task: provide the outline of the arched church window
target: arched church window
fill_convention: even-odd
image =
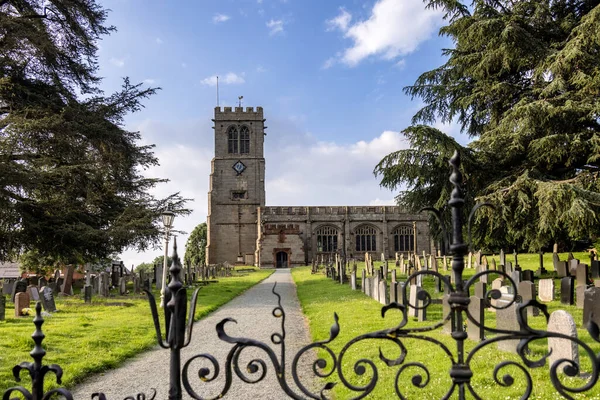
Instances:
[[[412,227],[408,226],[401,226],[397,228],[392,232],[394,239],[394,248],[396,252],[414,252],[414,231]]]
[[[376,251],[376,239],[377,233],[376,229],[370,226],[361,226],[355,230],[356,246],[356,251],[362,252],[371,251]]]
[[[338,230],[332,227],[326,226],[320,228],[316,230],[317,242],[317,252],[336,252],[338,248]]]
[[[228,153],[234,153],[234,154],[238,153],[238,148],[239,136],[237,128],[234,126],[232,126],[228,128]]]
[[[250,131],[248,127],[246,126],[242,126],[240,132],[240,153],[245,154],[250,153]]]

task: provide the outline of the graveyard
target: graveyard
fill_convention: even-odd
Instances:
[[[347,276],[343,285],[338,275],[333,280],[325,261],[322,265],[294,269],[292,273],[298,286],[298,294],[303,310],[309,321],[313,342],[325,340],[334,321],[334,311],[339,316],[340,334],[329,346],[337,355],[347,343],[362,334],[397,327],[403,318],[398,310],[390,309],[382,319],[382,307],[393,299],[402,304],[400,285],[395,293],[390,287],[396,282],[406,282],[406,271],[392,260],[371,262],[372,274],[367,272],[371,267],[364,262],[352,260],[346,266]],[[377,387],[368,398],[387,398],[396,397],[394,382],[397,378],[401,394],[410,398],[441,398],[452,385],[448,372],[451,366],[449,359],[439,346],[408,335],[401,340],[408,351],[403,363],[406,367],[388,367],[379,357],[395,360],[401,353],[399,347],[391,341],[366,339],[349,347],[341,364],[343,374],[351,385],[366,387],[374,374],[368,363],[358,361],[364,359],[373,361],[378,373]],[[561,279],[555,273],[551,253],[544,256],[546,272],[539,276],[534,273],[539,267],[539,254],[520,255],[519,264],[522,269],[520,277],[532,278],[535,289],[551,280],[553,285],[549,295],[547,288],[539,289],[537,298],[548,307],[548,313],[552,316],[549,325],[541,313],[528,310],[527,323],[532,329],[558,331],[578,337],[597,352],[599,347],[584,327],[583,322],[600,302],[592,295],[598,290],[591,287],[583,297],[587,303],[577,300],[577,293],[584,293],[576,287],[576,277],[569,278],[573,286],[561,287]],[[520,398],[525,391],[526,378],[519,367],[508,365],[498,370],[498,382],[494,381],[494,368],[504,361],[524,362],[516,353],[517,341],[504,341],[489,345],[476,353],[470,365],[474,372],[472,384],[477,393],[487,398],[507,399]],[[581,348],[566,340],[538,339],[528,344],[527,358],[532,361],[539,360],[548,353],[549,340],[555,350],[542,367],[530,369],[533,391],[530,398],[541,399],[560,397],[550,382],[549,371],[551,363],[562,357],[578,360],[582,366],[574,378],[559,372],[559,380],[568,387],[584,387],[592,368],[589,355]],[[443,304],[443,291],[433,277],[423,277],[420,287],[431,295],[431,303],[423,314],[409,307],[407,329],[418,329],[440,323],[447,314]],[[519,326],[513,306],[503,310],[494,311],[473,295],[468,309],[474,315],[481,315],[483,324],[487,327],[519,331]],[[450,335],[451,327],[447,323],[427,333],[427,337],[440,342],[455,351],[454,341]],[[470,294],[485,297],[484,291],[499,288],[503,296],[496,300],[489,298],[500,307],[509,291],[491,280],[486,290],[479,281],[471,290]],[[481,332],[469,322],[465,323],[469,338],[465,343],[465,351],[469,354],[480,342]],[[344,385],[336,385],[334,390],[336,398],[351,398],[361,391],[351,391]],[[522,280],[519,285],[519,294],[525,298],[529,281]],[[463,274],[464,279],[470,279],[477,271],[473,263]],[[406,291],[406,298],[413,304],[420,304],[411,289]],[[500,266],[499,256],[491,257],[487,255],[488,269],[493,264]],[[600,395],[600,390],[597,386],[585,395],[591,398]],[[589,253],[575,253],[571,256],[587,261]],[[323,349],[318,355],[325,361],[332,361]],[[564,262],[569,257],[568,253],[556,255]],[[439,263],[438,270],[444,275],[450,275]],[[365,368],[362,374],[356,372],[357,365]],[[381,290],[377,290],[373,280],[379,283]],[[494,336],[485,332],[486,340]],[[331,364],[322,371],[328,373]]]
[[[118,367],[126,360],[156,345],[156,336],[147,297],[141,290],[135,290],[134,283],[130,280],[123,291],[118,287],[108,290],[106,296],[95,292],[88,303],[83,292],[76,291],[72,296],[58,295],[52,299],[53,311],[45,311],[43,328],[46,335],[44,347],[47,352],[46,363],[60,365],[64,370],[63,385],[69,388],[92,374]],[[27,359],[32,347],[33,320],[35,301],[28,302],[29,315],[15,316],[15,304],[10,297],[2,296],[4,308],[0,310],[0,366],[0,394],[15,384],[12,367]],[[195,319],[199,320],[271,274],[273,270],[259,270],[244,268],[242,272],[233,271],[227,276],[201,278],[189,287],[201,287],[198,297]],[[151,291],[156,299],[160,299],[160,287],[151,283]],[[46,390],[59,386],[54,380],[46,379]],[[44,301],[44,311],[48,307]],[[48,289],[46,285],[40,292]],[[210,280],[214,283],[202,283]]]

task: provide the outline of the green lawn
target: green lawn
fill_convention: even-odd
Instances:
[[[345,355],[342,365],[343,376],[353,385],[367,385],[373,375],[371,368],[364,363],[367,372],[361,375],[354,373],[355,363],[363,357],[374,362],[379,376],[376,388],[368,398],[379,399],[396,398],[393,381],[403,365],[412,365],[403,370],[399,378],[399,386],[406,398],[429,399],[439,399],[450,389],[451,383],[448,373],[451,365],[449,357],[437,346],[425,340],[403,338],[402,342],[408,350],[407,359],[399,366],[387,367],[379,358],[379,349],[387,359],[394,359],[400,355],[399,347],[390,340],[370,339],[353,344]],[[298,293],[304,312],[308,319],[313,340],[323,340],[329,337],[329,331],[333,321],[333,313],[337,312],[341,329],[339,337],[331,344],[331,348],[337,355],[345,344],[358,335],[395,327],[401,321],[401,314],[394,310],[389,311],[384,320],[381,316],[381,304],[365,296],[360,290],[352,291],[348,285],[340,285],[319,274],[312,275],[308,267],[293,269],[293,275],[298,287]],[[471,364],[474,375],[472,381],[475,390],[483,399],[517,399],[523,394],[525,383],[524,375],[515,367],[506,367],[499,372],[499,380],[506,374],[512,374],[515,384],[509,387],[503,387],[494,382],[493,369],[499,362],[506,360],[521,361],[518,357],[510,353],[497,350],[496,344],[492,344],[477,353]],[[548,365],[530,370],[534,384],[532,399],[562,398],[551,385]],[[427,310],[428,322],[418,323],[415,318],[409,318],[408,328],[431,326],[442,319],[441,305],[432,305]],[[456,344],[449,335],[441,333],[441,328],[425,335],[444,344],[456,355]],[[578,310],[573,306],[563,306],[557,301],[548,304],[549,313],[558,309],[566,309],[579,324],[582,319],[582,310]],[[531,360],[538,360],[547,347],[547,340],[539,340],[530,344]],[[430,370],[429,384],[423,389],[416,388],[412,383],[413,376],[421,375],[424,382],[427,374],[417,365],[421,362]],[[356,396],[361,392],[353,392],[340,383],[334,387],[335,398],[342,399]],[[526,269],[537,269],[537,255],[524,255],[519,257],[519,263]],[[579,336],[597,353],[600,349],[600,344],[593,341],[585,330],[579,329]],[[529,324],[536,329],[546,329],[545,319],[540,316],[529,318]],[[600,388],[598,384],[592,391],[574,398],[600,398]],[[424,279],[424,286],[433,297],[440,297],[434,291],[434,279]],[[575,387],[583,385],[585,380],[577,378],[567,378],[563,376],[563,382]],[[591,364],[579,348],[583,371],[589,371]],[[495,314],[486,310],[486,326],[495,326]],[[337,371],[328,379],[324,379],[322,383],[340,380]],[[331,361],[322,350],[318,355],[329,361],[325,371],[330,371]],[[468,353],[477,343],[469,340],[465,342]],[[472,277],[474,270],[465,270],[465,278]],[[552,265],[550,260],[545,266],[550,270]],[[557,292],[560,285],[555,285]]]
[[[156,345],[155,332],[146,295],[119,296],[107,298],[94,297],[92,304],[86,305],[80,296],[76,295],[70,298],[57,297],[57,307],[60,311],[46,318],[42,328],[46,336],[42,346],[48,351],[43,364],[59,364],[63,369],[63,387],[70,387],[81,381],[91,374],[116,367],[129,358]],[[35,328],[32,322],[33,317],[14,318],[14,305],[7,301],[6,320],[0,322],[0,393],[17,384],[12,375],[12,367],[20,363],[33,361],[29,355],[34,345],[31,335]],[[225,278],[219,278],[219,282],[203,287],[199,293],[195,318],[200,319],[270,275],[273,270],[261,270],[240,276]],[[22,372],[22,384],[27,388],[31,388],[29,376]],[[47,388],[56,387],[52,374],[47,376]],[[159,294],[155,289],[154,294],[158,302]],[[188,298],[194,290],[188,289]],[[164,320],[160,321],[164,332]],[[169,352],[165,352],[166,360]]]

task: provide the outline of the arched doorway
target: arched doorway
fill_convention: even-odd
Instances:
[[[276,253],[276,268],[287,268],[288,266],[288,253],[284,251],[280,251]]]

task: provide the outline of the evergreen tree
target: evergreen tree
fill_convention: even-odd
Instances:
[[[388,155],[375,167],[375,174],[383,176],[382,185],[391,188],[407,184],[407,190],[400,194],[399,201],[414,208],[445,202],[448,197],[449,182],[436,179],[436,174],[441,173],[440,158],[449,158],[451,146],[468,155],[464,164],[466,195],[470,202],[492,202],[497,209],[482,209],[476,221],[476,245],[491,247],[510,246],[535,251],[555,241],[600,235],[600,2],[596,0],[579,1],[567,0],[556,1],[532,0],[515,2],[506,0],[478,0],[469,5],[453,0],[430,0],[428,6],[444,9],[447,23],[439,32],[452,39],[455,48],[444,50],[447,60],[444,65],[421,75],[413,85],[404,90],[413,97],[420,97],[426,105],[413,116],[413,125],[405,131],[413,148]],[[431,124],[437,121],[447,122],[456,121],[473,140],[467,148],[461,148],[443,133],[418,124]],[[432,164],[432,148],[437,157]]]
[[[205,222],[196,226],[188,238],[184,257],[184,262],[186,265],[189,263],[194,266],[201,266],[205,264],[205,259],[207,240],[207,225]]]
[[[158,164],[150,146],[139,145],[140,133],[125,130],[123,125],[126,114],[140,110],[142,100],[155,93],[156,89],[131,84],[127,78],[119,92],[105,96],[98,87],[97,40],[115,30],[113,26],[105,26],[107,12],[93,0],[54,0],[41,9],[42,2],[30,0],[0,0],[0,259],[12,258],[27,250],[35,250],[36,258],[64,264],[81,263],[107,258],[130,246],[142,250],[159,243],[161,236],[160,214],[169,202],[181,213],[185,200],[176,194],[164,199],[155,198],[147,192],[164,180],[144,177],[141,171]]]

